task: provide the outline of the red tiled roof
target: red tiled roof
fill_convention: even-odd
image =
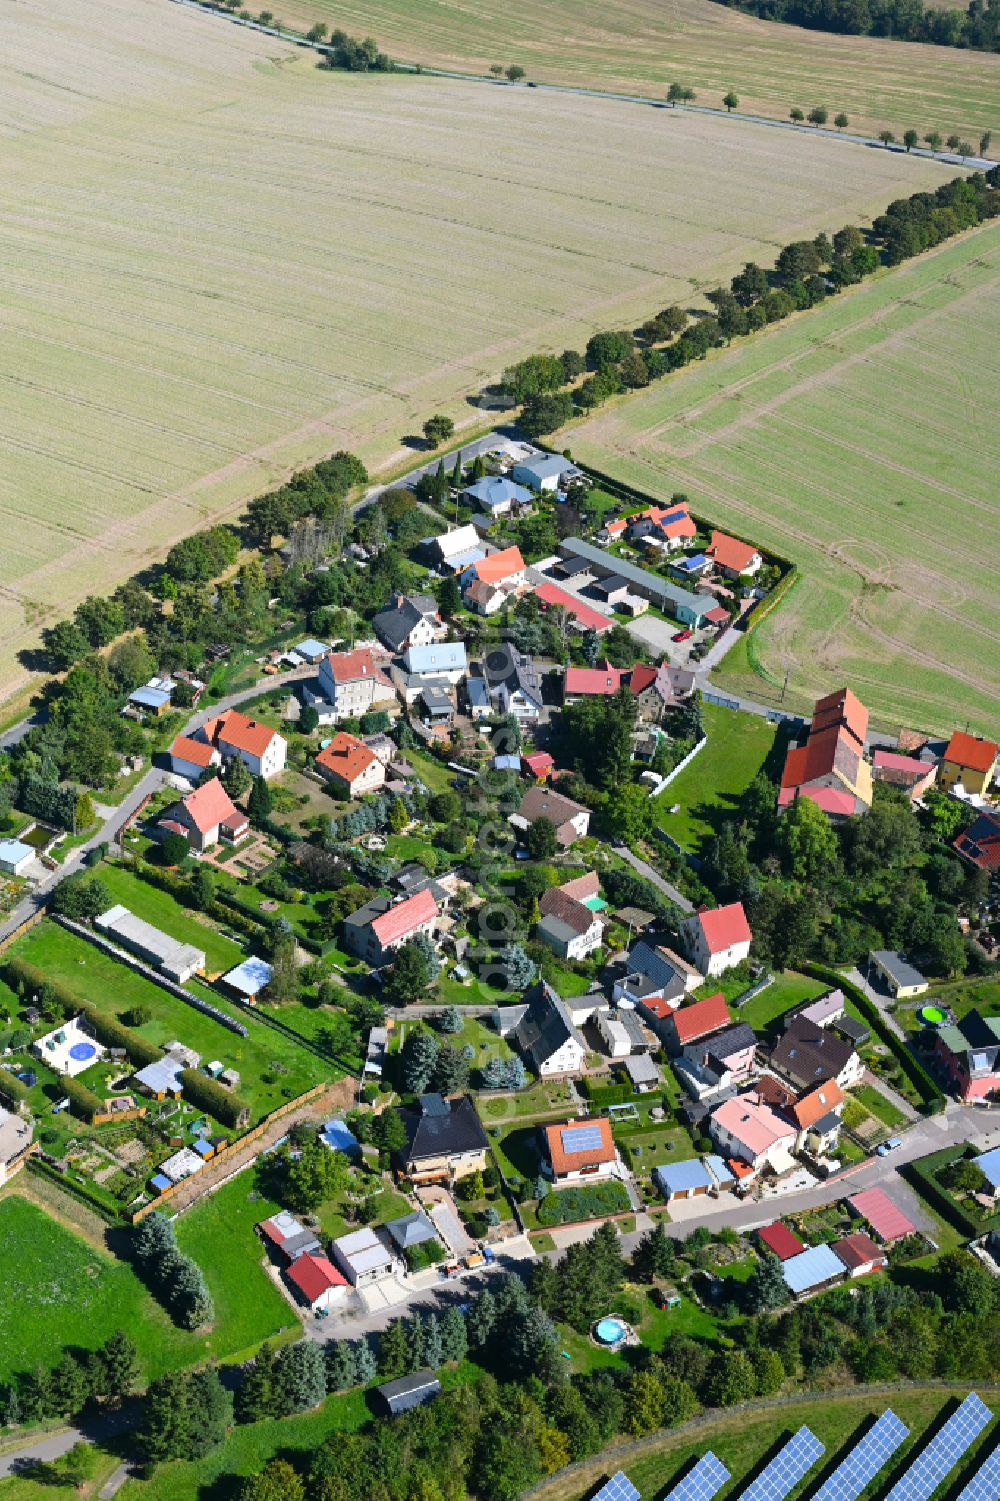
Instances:
[[[396,904],[371,922],[371,927],[382,946],[399,941],[436,916],[438,912],[437,902],[429,888],[425,888],[405,900]]]
[[[780,790],[777,804],[779,808],[789,807],[798,796],[807,798],[828,815],[849,817],[854,813],[856,808],[856,800],[853,794],[845,790],[831,788],[793,787],[785,787]]]
[[[340,685],[378,675],[370,649],[359,649],[348,653],[332,653],[327,656],[334,683]]]
[[[953,843],[953,848],[978,868],[987,871],[1000,871],[1000,820],[982,811],[967,830],[957,836]]]
[[[715,995],[682,1007],[673,1014],[677,1038],[682,1045],[699,1039],[727,1025],[731,1019],[724,995],[720,992]]]
[[[730,621],[730,612],[720,604],[707,612],[705,619],[712,624]]]
[[[874,1262],[879,1263],[885,1260],[885,1252],[865,1232],[855,1232],[833,1243],[831,1249],[848,1268],[853,1270]]]
[[[627,528],[632,518],[619,518],[607,522],[604,529],[609,535],[613,537],[621,535]]]
[[[604,667],[587,668],[571,667],[566,669],[564,684],[564,695],[578,694],[596,696],[612,696],[617,692],[621,685],[624,674],[623,670],[613,667],[607,662]]]
[[[910,775],[914,781],[918,781],[934,770],[933,764],[916,758],[877,748],[873,755],[873,764],[876,770],[883,769]]]
[[[181,801],[187,815],[199,832],[204,835],[229,819],[243,819],[217,776],[183,797]]]
[[[759,555],[755,548],[722,532],[713,530],[711,534],[711,539],[706,551],[720,566],[739,573],[744,572]]]
[[[316,757],[316,765],[330,772],[350,785],[380,759],[361,741],[347,732],[338,732]]]
[[[543,607],[563,608],[574,617],[582,627],[594,630],[599,633],[610,629],[615,622],[596,611],[569,593],[559,588],[554,583],[546,582],[536,586],[535,595]]]
[[[258,758],[263,756],[277,733],[271,727],[247,717],[235,710],[230,710],[217,718],[209,721],[205,726],[205,732],[214,743],[223,742]]]
[[[597,871],[589,871],[581,876],[562,883],[560,889],[568,895],[581,902],[598,895],[600,888],[599,877]]]
[[[849,1198],[848,1202],[858,1215],[867,1220],[883,1241],[890,1242],[915,1232],[915,1225],[896,1205],[881,1188],[874,1187],[863,1191]]]
[[[960,767],[982,773],[988,772],[997,758],[999,749],[996,743],[955,730],[944,753],[943,760],[954,764]]]
[[[170,757],[179,759],[191,764],[203,767],[209,766],[215,753],[214,748],[211,744],[178,734],[170,748]]]
[[[844,1102],[844,1095],[835,1079],[830,1079],[803,1096],[792,1106],[791,1112],[797,1123],[804,1131]]]
[[[782,1261],[799,1254],[806,1249],[804,1243],[782,1222],[778,1221],[758,1229],[757,1235],[760,1241]]]
[[[536,776],[540,775],[551,770],[555,764],[554,758],[548,752],[535,752],[530,754],[522,756],[522,764]]]
[[[346,1278],[336,1269],[326,1257],[309,1253],[305,1253],[294,1262],[287,1272],[288,1279],[298,1288],[309,1303],[314,1303],[326,1292],[335,1287],[347,1286]]]
[[[738,944],[752,941],[752,933],[741,902],[736,902],[716,909],[703,908],[696,913],[710,954],[720,953]]]
[[[476,575],[481,583],[497,583],[525,570],[525,565],[519,547],[515,545],[484,558],[474,565]]]
[[[609,1120],[604,1118],[581,1120],[574,1120],[549,1126],[546,1130],[546,1140],[549,1159],[555,1174],[560,1175],[572,1170],[601,1165],[615,1160],[616,1152]],[[566,1147],[572,1148],[572,1131],[591,1131],[595,1129],[600,1133],[600,1142],[598,1146],[579,1151],[567,1150],[563,1144],[563,1133],[567,1133]]]
[[[816,702],[812,722],[811,735],[832,727],[842,726],[847,729],[860,748],[863,748],[867,732],[869,716],[868,711],[852,691],[846,688],[837,690]]]

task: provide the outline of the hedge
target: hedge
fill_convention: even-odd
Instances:
[[[956,1146],[904,1164],[899,1169],[902,1176],[913,1186],[920,1196],[926,1199],[946,1221],[957,1227],[963,1235],[971,1239],[979,1236],[994,1226],[996,1217],[981,1219],[971,1214],[952,1198],[936,1179],[936,1171],[951,1162],[961,1159],[966,1154],[967,1146]]]
[[[551,1192],[539,1202],[536,1213],[539,1223],[543,1225],[555,1225],[574,1222],[629,1211],[631,1206],[626,1189],[619,1180],[606,1180],[600,1183],[577,1188],[568,1188]]]
[[[27,1167],[29,1172],[41,1174],[52,1180],[64,1191],[75,1197],[95,1211],[111,1224],[115,1223],[123,1217],[123,1211],[108,1204],[68,1175],[62,1173],[49,1162],[35,1154],[27,1158]]]
[[[629,1102],[634,1098],[634,1092],[631,1084],[605,1085],[596,1084],[586,1077],[580,1081],[580,1087],[590,1102],[599,1107],[604,1107]]]
[[[879,1038],[892,1052],[920,1096],[924,1113],[935,1114],[944,1109],[946,1097],[928,1072],[888,1027],[881,1012],[865,993],[837,971],[811,962],[804,967],[807,974],[839,988],[852,1002]]]
[[[77,1079],[67,1076],[60,1076],[59,1087],[70,1101],[72,1112],[90,1124],[95,1116],[103,1110],[105,1101]]]
[[[234,1128],[245,1122],[249,1115],[249,1106],[236,1094],[207,1075],[195,1069],[184,1069],[180,1076],[184,1094],[188,1101],[226,1125]]]
[[[29,992],[37,993],[44,987],[64,1006],[67,1012],[76,1012],[79,1008],[79,998],[58,981],[51,979],[39,968],[18,956],[9,956],[3,964],[2,974],[13,989],[17,990],[19,982],[28,988]]]
[[[0,1066],[0,1100],[10,1108],[16,1111],[29,1100],[29,1092],[26,1086],[9,1070],[4,1067]]]
[[[79,1003],[79,1008],[98,1040],[107,1047],[123,1049],[130,1062],[141,1068],[160,1060],[164,1055],[161,1049],[127,1027],[115,1018],[108,1016],[89,1003]]]

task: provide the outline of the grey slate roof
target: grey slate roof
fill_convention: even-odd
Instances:
[[[408,1146],[404,1154],[407,1160],[418,1160],[423,1157],[449,1156],[483,1150],[489,1145],[471,1098],[465,1095],[445,1101],[440,1095],[428,1094],[420,1097],[417,1109],[401,1110],[400,1115],[407,1132]]]
[[[710,1037],[706,1043],[706,1049],[712,1057],[722,1062],[756,1043],[756,1036],[752,1028],[746,1023],[738,1023]]]
[[[655,594],[660,604],[681,605],[703,617],[718,602],[711,596],[697,594],[673,584],[659,576],[617,557],[609,558],[604,550],[579,538],[568,537],[560,543],[560,549],[564,556],[581,557],[595,564],[602,575],[614,572],[630,585],[639,586]]]
[[[519,689],[525,696],[541,706],[542,702],[541,680],[531,659],[523,655],[510,643],[504,643],[486,652],[483,662],[484,677],[491,692],[497,691],[501,686],[506,686],[509,693]]]
[[[415,1211],[408,1215],[386,1222],[385,1228],[397,1245],[403,1249],[436,1240],[437,1234],[429,1219],[422,1211]]]
[[[412,631],[422,618],[421,612],[409,599],[405,599],[399,606],[391,606],[377,613],[373,620],[373,627],[376,635],[391,651],[399,651]]]
[[[573,1023],[564,1002],[557,992],[543,980],[538,980],[525,994],[526,1012],[515,1032],[515,1039],[519,1048],[537,1070],[560,1047],[571,1037],[585,1050],[583,1038]]]

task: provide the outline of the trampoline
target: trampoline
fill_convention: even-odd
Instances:
[[[97,1056],[97,1048],[93,1043],[87,1042],[77,1042],[70,1047],[69,1052],[69,1057],[75,1062],[83,1062],[91,1060]]]
[[[936,1006],[930,1005],[922,1008],[919,1014],[922,1021],[929,1025],[938,1027],[944,1024],[948,1019],[946,1013],[940,1008]]]

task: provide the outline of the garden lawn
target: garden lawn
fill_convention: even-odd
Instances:
[[[725,822],[734,816],[741,797],[765,762],[775,740],[776,727],[767,720],[711,704],[704,704],[702,723],[709,742],[656,801],[658,825],[690,853],[699,854]],[[681,806],[675,815],[668,810],[677,803]]]
[[[248,881],[243,881],[229,870],[212,869],[219,886],[226,886],[252,914],[259,913],[265,918],[284,917],[299,937],[313,937],[312,930],[317,918],[311,895],[304,892],[301,900],[294,902],[279,901],[269,897]],[[263,903],[268,903],[267,911],[263,910]]]
[[[865,1084],[857,1087],[853,1092],[856,1098],[868,1112],[889,1128],[896,1128],[907,1124],[907,1118],[878,1088]]]
[[[251,1124],[318,1082],[336,1074],[336,1065],[319,1059],[292,1040],[249,1017],[249,1036],[242,1038],[101,951],[77,935],[45,921],[20,940],[11,951],[108,1015],[116,1016],[138,1004],[150,1010],[151,1019],[136,1030],[159,1047],[177,1038],[195,1050],[204,1062],[216,1059],[241,1073],[240,1092],[250,1106]],[[219,995],[192,982],[190,991],[233,1016],[237,1013]]]
[[[480,1100],[478,1104],[479,1113],[484,1123],[488,1128],[515,1117],[526,1119],[559,1117],[568,1118],[573,1107],[573,1097],[566,1082],[551,1080],[541,1080],[534,1083],[526,1089],[515,1094]]]
[[[245,955],[240,945],[222,935],[208,921],[201,921],[169,893],[141,879],[123,866],[105,863],[98,873],[116,903],[121,903],[137,916],[178,940],[192,944],[206,953],[206,973],[213,978],[241,963]]]
[[[780,1029],[773,1025],[793,1008],[824,993],[829,987],[822,982],[794,971],[784,971],[777,975],[772,984],[737,1010],[735,1014],[738,1020],[746,1022],[758,1033],[770,1030],[776,1034]],[[718,988],[724,989],[724,976]]]
[[[446,765],[435,758],[414,748],[409,748],[402,754],[431,793],[453,790],[452,784],[456,774],[448,769]]]

